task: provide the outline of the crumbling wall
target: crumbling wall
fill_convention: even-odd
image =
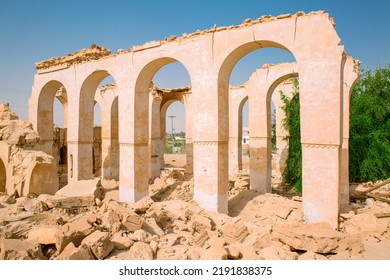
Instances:
[[[5,180],[5,183],[1,182],[4,186],[4,190],[0,190],[10,194],[16,192],[23,196],[32,193],[40,194],[43,193],[54,194],[58,189],[58,183],[57,168],[53,158],[42,151],[34,150],[40,139],[36,131],[33,130],[31,124],[18,119],[17,115],[10,111],[9,104],[0,104],[0,152],[1,158],[4,168],[0,169],[2,181]]]

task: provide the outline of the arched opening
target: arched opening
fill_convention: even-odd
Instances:
[[[168,102],[161,108],[161,113],[162,123],[165,119],[165,130],[161,131],[163,135],[161,136],[165,139],[164,156],[164,162],[166,166],[169,166],[183,168],[185,169],[186,165],[186,119],[185,108],[182,102],[174,100],[171,100],[174,102]]]
[[[93,147],[92,151],[93,157],[93,173],[94,177],[100,177],[102,173],[101,171],[102,165],[102,127],[101,120],[102,110],[98,102],[96,102],[94,107],[94,111],[93,140]]]
[[[241,102],[239,111],[240,110],[239,114],[240,118],[240,123],[241,125],[239,129],[239,154],[241,163],[239,162],[240,171],[247,172],[248,169],[249,171],[250,148],[249,121],[249,104],[247,96],[246,98]]]
[[[77,166],[77,170],[73,169],[73,173],[78,181],[79,180],[91,179],[95,176],[101,176],[102,158],[102,140],[105,128],[102,129],[103,118],[105,118],[104,114],[106,107],[111,108],[111,103],[105,101],[105,95],[106,87],[114,83],[114,79],[106,70],[100,70],[94,72],[86,78],[81,88],[79,103],[78,144],[74,149],[69,151],[70,155],[72,155],[74,165]],[[108,120],[112,116],[108,113]],[[110,131],[108,127],[107,131]]]
[[[134,118],[130,121],[134,123],[134,131],[125,136],[131,143],[121,145],[121,154],[127,154],[131,156],[130,161],[126,162],[121,157],[120,164],[120,182],[126,182],[127,186],[120,188],[120,200],[129,201],[136,201],[148,194],[148,183],[150,177],[155,177],[156,171],[159,173],[159,164],[161,164],[162,141],[161,136],[160,110],[163,94],[150,94],[153,87],[152,80],[159,69],[170,63],[179,62],[175,59],[170,57],[164,57],[155,60],[146,65],[142,70],[137,78],[135,88],[134,103],[128,100],[121,101],[121,108],[128,106],[134,109]],[[146,162],[145,158],[150,158]],[[158,82],[156,86],[160,86]]]
[[[153,178],[160,175],[161,168],[178,167],[182,168],[189,173],[192,173],[192,148],[187,154],[187,143],[191,146],[191,138],[188,142],[186,136],[191,136],[191,132],[187,128],[187,122],[185,106],[189,106],[191,95],[191,91],[189,85],[190,81],[188,73],[182,64],[178,62],[174,62],[164,66],[157,72],[153,78],[152,100],[151,104],[150,121],[150,146],[151,156],[150,177]]]
[[[67,167],[67,107],[68,103],[67,98],[67,94],[64,88],[62,86],[57,92],[55,96],[53,106],[54,111],[53,118],[54,122],[53,139],[53,156],[55,161],[58,165],[58,172],[61,179],[60,181],[66,181]]]
[[[273,110],[272,106],[271,97],[272,93],[279,81],[280,76],[271,73],[273,65],[282,62],[295,60],[294,56],[283,46],[275,42],[265,41],[244,44],[233,51],[224,62],[220,70],[219,81],[219,91],[225,91],[226,86],[220,86],[227,84],[229,81],[240,82],[246,81],[244,85],[248,95],[249,115],[249,123],[250,163],[250,188],[255,189],[262,193],[271,192],[272,152],[272,114]],[[249,75],[244,74],[252,70],[253,74]],[[261,45],[262,49],[257,51]],[[242,114],[241,107],[239,113]]]
[[[63,139],[60,139],[61,130],[55,130],[55,122],[59,128],[65,128],[67,123],[67,94],[66,89],[61,82],[53,80],[47,83],[41,90],[38,101],[37,122],[37,128],[38,133],[41,138],[40,145],[40,149],[58,159],[59,157],[58,153],[60,148],[59,146],[62,142],[66,142],[66,132],[61,134]]]
[[[5,165],[2,159],[0,157],[0,192],[5,193],[6,191],[6,183],[7,179],[6,174],[6,170]]]

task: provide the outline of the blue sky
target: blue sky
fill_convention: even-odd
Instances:
[[[114,52],[121,48],[125,49],[153,40],[163,39],[172,35],[179,35],[209,28],[215,25],[220,26],[239,24],[247,18],[257,18],[263,15],[276,15],[301,11],[324,10],[335,18],[337,32],[348,54],[362,61],[363,69],[374,69],[390,62],[390,0],[384,0],[326,0],[242,0],[238,1],[220,0],[186,0],[136,1],[114,0],[106,1],[96,0],[92,1],[74,0],[61,1],[51,0],[0,0],[0,102],[9,102],[12,109],[23,119],[27,119],[27,104],[31,91],[36,62],[52,57],[61,56],[87,47],[93,43],[109,48]],[[265,63],[276,63],[294,60],[291,55],[283,51],[273,49],[256,51],[243,58],[234,68],[230,82],[235,85],[245,82],[253,71]],[[172,64],[161,69],[154,78],[157,85],[164,87],[173,87],[189,84],[188,74],[180,64]],[[182,114],[183,107],[171,105],[168,114]],[[184,117],[176,119],[176,132],[184,129]]]

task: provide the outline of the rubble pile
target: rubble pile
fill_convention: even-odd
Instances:
[[[8,176],[6,184],[6,191],[11,194],[15,192],[19,195],[26,195],[31,192],[39,193],[44,192],[55,194],[54,193],[58,188],[57,168],[52,157],[36,148],[40,142],[40,138],[37,132],[33,130],[31,123],[20,120],[17,115],[10,110],[8,102],[0,104],[0,155],[6,170],[5,171]]]
[[[229,215],[209,213],[198,206],[191,198],[193,191],[193,180],[181,171],[172,169],[164,171],[150,186],[150,195],[135,203],[119,203],[116,198],[118,190],[116,181],[85,181],[85,190],[90,189],[83,196],[77,197],[65,189],[54,195],[43,195],[11,199],[6,195],[0,196],[0,259],[36,259],[89,260],[98,259],[187,260],[211,259],[215,260],[236,259],[242,260],[265,259],[269,260],[346,259],[389,258],[390,239],[389,218],[377,218],[372,211],[390,211],[390,205],[376,201],[371,205],[363,205],[340,216],[341,226],[338,232],[325,223],[306,224],[301,221],[302,214],[300,198],[296,197],[290,199],[276,194],[259,195],[256,191],[245,189],[243,180],[239,179],[233,184],[242,191],[238,193],[232,187],[229,202]]]

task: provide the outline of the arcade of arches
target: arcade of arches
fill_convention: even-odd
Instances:
[[[303,212],[305,222],[326,222],[337,229],[339,206],[347,203],[349,106],[349,92],[358,76],[354,60],[346,55],[335,30],[333,20],[325,12],[314,12],[307,14],[301,13],[248,20],[237,26],[217,27],[208,30],[148,43],[112,54],[106,49],[93,45],[90,49],[60,58],[51,59],[38,63],[31,97],[29,101],[29,120],[43,139],[41,149],[52,155],[52,101],[61,87],[66,94],[65,116],[67,125],[67,172],[69,182],[92,179],[94,170],[91,152],[93,148],[93,108],[96,101],[102,109],[101,175],[106,178],[119,179],[119,200],[131,202],[137,201],[148,194],[148,178],[158,175],[162,162],[161,135],[165,134],[165,109],[174,100],[180,100],[186,108],[187,172],[194,172],[194,198],[205,210],[227,213],[227,197],[228,177],[241,168],[240,149],[240,117],[243,103],[248,99],[249,105],[250,151],[250,187],[264,193],[271,191],[271,134],[270,101],[274,91],[288,90],[288,83],[282,83],[290,78],[299,76],[300,85],[303,188]],[[269,47],[278,48],[291,52],[297,62],[264,67],[256,71],[242,87],[229,88],[229,78],[235,64],[245,55],[255,50]],[[191,87],[169,92],[153,91],[152,78],[161,67],[172,62],[180,62],[188,72],[191,80]],[[100,82],[109,75],[115,80],[115,87],[104,91],[97,89]],[[286,133],[277,129],[279,139]],[[280,151],[285,150],[285,144],[280,141]]]

